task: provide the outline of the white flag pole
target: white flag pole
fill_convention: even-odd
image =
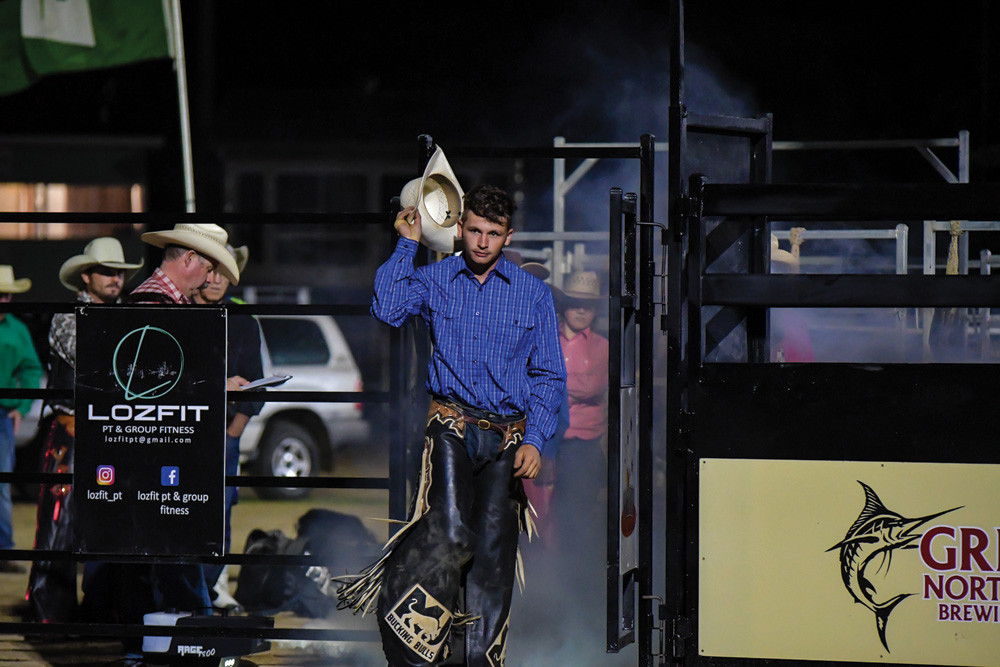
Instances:
[[[172,46],[174,53],[174,65],[177,81],[184,176],[185,206],[185,211],[191,213],[195,212],[195,201],[191,136],[186,76],[186,64],[184,52],[183,32],[180,5],[180,0],[171,0],[172,8],[170,12],[169,30],[172,34]]]

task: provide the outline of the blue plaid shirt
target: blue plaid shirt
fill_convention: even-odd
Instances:
[[[415,268],[413,262],[419,243],[400,237],[393,255],[377,270],[371,312],[378,320],[397,327],[419,314],[427,324],[433,345],[426,388],[432,393],[464,402],[472,406],[500,414],[527,413],[525,441],[541,451],[556,430],[556,415],[566,391],[566,372],[558,335],[557,320],[551,292],[547,286],[502,256],[483,284],[476,279],[461,256],[451,256],[430,265]]]

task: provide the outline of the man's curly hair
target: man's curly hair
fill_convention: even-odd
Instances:
[[[492,185],[483,184],[475,187],[464,195],[464,203],[463,220],[465,220],[469,211],[496,224],[503,224],[510,228],[512,224],[512,217],[517,207],[514,201],[504,190]]]

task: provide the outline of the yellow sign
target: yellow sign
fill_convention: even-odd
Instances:
[[[700,468],[698,651],[704,656],[979,666],[997,665],[1000,658],[1000,465],[724,459],[701,459]]]

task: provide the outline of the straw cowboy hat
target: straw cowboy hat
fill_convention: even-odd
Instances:
[[[567,276],[562,289],[552,286],[557,311],[561,312],[566,309],[576,307],[597,308],[602,300],[607,297],[601,293],[601,284],[597,273],[590,271],[574,271]]]
[[[178,223],[170,230],[147,232],[141,235],[142,241],[161,248],[171,245],[177,245],[194,250],[216,261],[218,271],[233,284],[238,284],[240,272],[236,258],[227,250],[228,233],[217,224],[198,224]]]
[[[84,291],[86,287],[81,276],[82,272],[96,266],[101,266],[125,271],[125,283],[143,264],[143,259],[136,263],[128,263],[124,261],[123,249],[120,242],[112,237],[99,237],[91,241],[85,246],[83,254],[74,256],[64,262],[59,272],[60,282],[69,289],[75,292]]]
[[[601,293],[601,286],[597,273],[590,271],[575,271],[568,276],[561,291],[564,296],[569,299],[576,300],[597,301],[605,298]]]
[[[441,148],[437,147],[420,178],[409,181],[403,188],[400,195],[401,207],[415,206],[422,217],[421,241],[428,247],[439,252],[450,253],[455,252],[455,241],[458,236],[457,222],[461,216],[464,193],[450,165]]]
[[[29,290],[31,286],[31,279],[25,278],[15,279],[12,266],[8,265],[0,265],[0,293],[23,293]]]

